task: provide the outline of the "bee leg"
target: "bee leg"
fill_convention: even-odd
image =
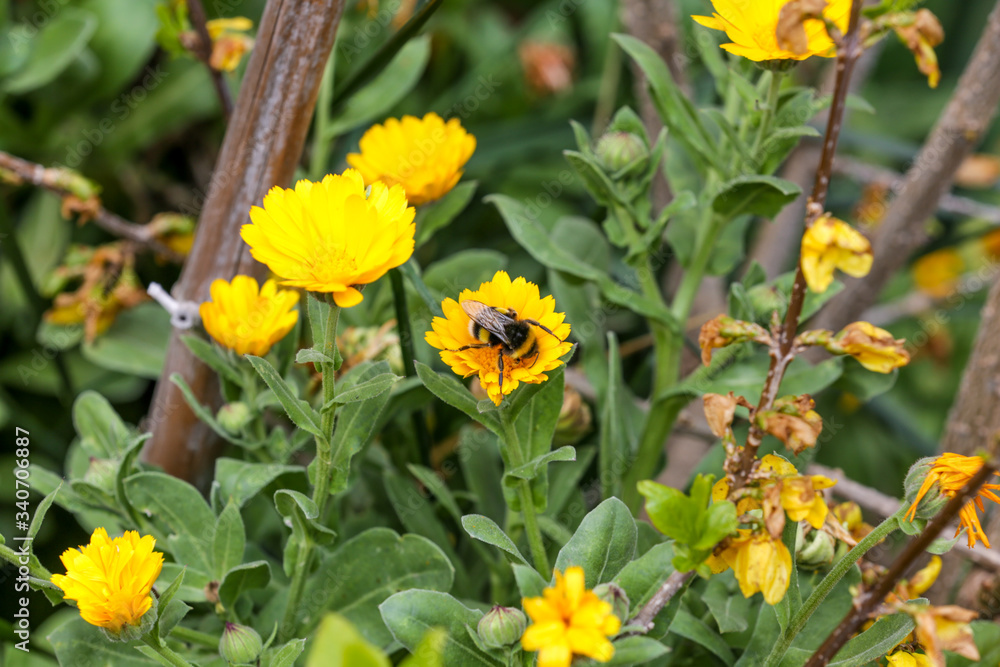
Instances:
[[[487,343],[483,343],[481,344],[474,344],[466,345],[462,347],[455,349],[450,349],[446,351],[458,352],[470,349],[477,349],[489,347],[493,346]]]
[[[532,368],[537,361],[539,354],[538,350],[536,349],[535,353],[532,357],[532,361],[530,366],[528,366],[529,369]]]
[[[561,342],[565,342],[561,339],[548,328],[543,325],[536,320],[528,319],[524,319],[520,321],[536,326],[551,335],[555,338]]]
[[[501,350],[498,354],[499,387],[502,398],[502,391],[504,376],[504,370],[503,353]]]

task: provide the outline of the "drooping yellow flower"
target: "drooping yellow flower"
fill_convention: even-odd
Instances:
[[[136,531],[128,531],[121,537],[110,539],[104,528],[97,528],[93,533],[89,544],[81,546],[79,550],[70,548],[61,555],[61,560],[67,571],[66,575],[54,574],[51,581],[63,590],[65,599],[76,600],[82,619],[118,635],[126,626],[137,626],[152,606],[151,589],[162,569],[163,555],[153,550],[155,539],[150,536],[140,537]]]
[[[199,310],[206,331],[221,345],[241,355],[249,354],[263,356],[294,327],[298,319],[298,311],[293,309],[299,299],[298,293],[292,290],[278,290],[275,280],[268,280],[259,290],[257,281],[250,276],[236,275],[230,283],[222,279],[214,280],[210,287],[212,300],[201,304]]]
[[[927,656],[922,654],[912,653],[904,651],[898,651],[886,657],[889,667],[933,667],[933,665]]]
[[[802,25],[807,42],[803,51],[798,53],[779,46],[778,31],[779,13],[790,0],[765,0],[750,2],[743,0],[711,0],[715,11],[712,17],[692,16],[695,21],[709,28],[724,31],[733,42],[721,45],[723,49],[754,61],[781,60],[802,60],[811,56],[830,57],[835,56],[835,46],[827,31],[823,21],[816,19],[806,19]],[[842,33],[847,31],[852,0],[831,0],[823,12],[824,17],[835,24]]]
[[[803,237],[801,247],[801,267],[810,290],[817,293],[824,293],[833,280],[834,272],[836,268],[854,277],[863,277],[869,272],[873,259],[870,242],[859,232],[845,222],[830,216],[823,216],[815,221],[813,225],[807,229]]]
[[[982,458],[975,456],[967,456],[951,453],[944,453],[936,459],[919,490],[906,516],[907,520],[913,520],[920,502],[934,484],[938,485],[941,494],[949,498],[954,497],[982,467],[984,463]],[[978,539],[983,542],[986,548],[990,548],[989,540],[981,525],[976,510],[985,511],[983,500],[984,498],[1000,504],[1000,497],[995,492],[1000,490],[1000,484],[984,484],[979,490],[977,496],[963,507],[960,512],[960,525],[956,534],[957,536],[963,527],[967,529],[968,547],[973,549]]]
[[[298,180],[294,190],[274,186],[264,198],[263,208],[254,206],[249,213],[253,223],[241,227],[241,237],[251,248],[251,254],[283,279],[282,284],[312,291],[332,293],[337,306],[350,307],[362,302],[363,297],[358,287],[373,282],[409,259],[414,249],[414,209],[409,207],[402,187],[373,182],[367,197],[365,182],[358,170],[348,169],[341,175],[327,175],[320,183]]]
[[[612,605],[585,588],[584,570],[580,567],[569,567],[564,574],[555,571],[555,586],[543,590],[543,597],[525,598],[523,602],[524,611],[533,621],[521,637],[522,649],[539,652],[537,667],[569,667],[574,655],[586,656],[598,662],[607,662],[614,656],[614,647],[609,639],[618,633],[622,621],[612,613]]]
[[[744,596],[748,598],[761,591],[766,602],[771,605],[778,604],[784,596],[789,584],[791,572],[791,555],[782,541],[774,539],[766,532],[756,532],[740,528],[738,537],[732,539],[719,556],[734,572]]]
[[[254,40],[246,34],[253,26],[253,22],[247,17],[233,17],[215,19],[207,21],[206,26],[213,43],[209,64],[214,69],[224,71],[234,71],[238,66],[244,54],[248,52],[254,46]]]
[[[881,373],[889,373],[894,369],[904,366],[909,363],[911,357],[905,346],[905,339],[895,339],[891,333],[864,321],[858,321],[850,324],[839,332],[825,345],[826,349],[837,354],[846,354],[855,358],[862,366],[871,371]]]
[[[564,322],[565,314],[555,312],[555,301],[550,295],[541,299],[538,286],[519,277],[512,281],[506,272],[498,271],[490,282],[482,283],[477,291],[465,289],[459,296],[459,301],[448,298],[442,304],[444,317],[435,317],[432,323],[433,331],[427,332],[425,338],[429,345],[440,350],[441,359],[456,373],[465,377],[478,373],[480,381],[494,404],[499,405],[503,397],[516,389],[521,382],[536,384],[548,379],[544,372],[553,370],[563,363],[560,359],[573,345],[566,340],[570,333],[570,325]],[[485,343],[473,335],[470,316],[460,304],[467,301],[479,302],[525,324],[528,328],[528,340],[515,348],[495,343]]]
[[[832,487],[836,482],[821,475],[795,477],[781,481],[780,503],[791,520],[796,522],[806,520],[814,529],[820,529],[824,524],[829,510],[821,490]]]
[[[446,122],[432,111],[421,119],[413,116],[405,116],[401,119],[391,118],[368,129],[359,141],[360,153],[347,154],[347,162],[361,172],[367,182],[380,180],[389,185],[402,185],[410,204],[419,205],[436,200],[448,193],[460,181],[464,166],[475,150],[476,138],[464,129],[458,119],[453,118]]]

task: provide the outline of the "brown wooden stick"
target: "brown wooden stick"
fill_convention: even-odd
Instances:
[[[860,628],[876,608],[894,588],[897,583],[937,537],[940,533],[958,514],[961,509],[996,470],[994,465],[986,463],[927,525],[923,532],[911,541],[906,548],[872,590],[864,592],[856,599],[851,609],[839,625],[834,629],[821,646],[811,657],[804,667],[824,667]]]
[[[236,105],[208,191],[192,252],[173,293],[176,299],[206,301],[212,280],[244,274],[263,279],[267,269],[253,260],[239,233],[252,205],[259,204],[269,187],[289,184],[301,156],[323,75],[345,0],[270,0],[266,7]],[[155,392],[148,426],[153,434],[144,451],[145,460],[163,467],[167,472],[204,486],[211,480],[215,458],[222,447],[218,439],[188,408],[180,391],[168,379],[173,372],[181,373],[200,402],[214,408],[221,404],[215,373],[193,358],[175,331],[170,343],[166,362]]]
[[[843,278],[846,288],[827,304],[814,321],[815,327],[837,330],[845,323],[854,321],[876,301],[883,288],[912,255],[928,239],[924,223],[937,208],[941,196],[950,190],[956,171],[988,129],[1000,103],[1000,1],[988,17],[986,27],[949,103],[906,176],[878,229],[873,245],[874,263],[871,272],[863,279]]]

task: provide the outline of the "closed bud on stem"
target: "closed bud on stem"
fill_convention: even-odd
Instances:
[[[820,569],[832,563],[836,550],[836,540],[829,534],[821,530],[814,530],[805,536],[800,535],[796,542],[796,556],[799,566],[809,569]]]
[[[649,149],[644,140],[640,137],[633,133],[616,131],[606,133],[599,139],[595,148],[595,152],[602,164],[609,172],[613,173],[628,167],[638,160],[649,157]]]
[[[263,647],[260,635],[250,627],[233,623],[227,622],[219,644],[219,654],[232,665],[245,665],[255,663],[260,655]]]
[[[593,591],[598,598],[612,605],[612,613],[623,622],[627,620],[629,613],[630,605],[630,601],[624,590],[614,583],[607,583],[596,586]]]
[[[516,643],[522,636],[527,625],[527,619],[524,613],[515,608],[495,606],[480,619],[477,628],[478,635],[485,644],[492,648],[502,648]]]
[[[229,433],[233,435],[237,435],[252,421],[252,415],[248,406],[242,402],[233,402],[225,405],[220,409],[217,415],[217,420],[222,427]]]

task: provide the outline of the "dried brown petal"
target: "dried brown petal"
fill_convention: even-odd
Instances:
[[[780,10],[776,29],[776,36],[779,47],[799,55],[806,53],[808,49],[808,37],[804,25],[805,21],[811,19],[822,19],[827,4],[827,0],[793,0],[784,5]]]

